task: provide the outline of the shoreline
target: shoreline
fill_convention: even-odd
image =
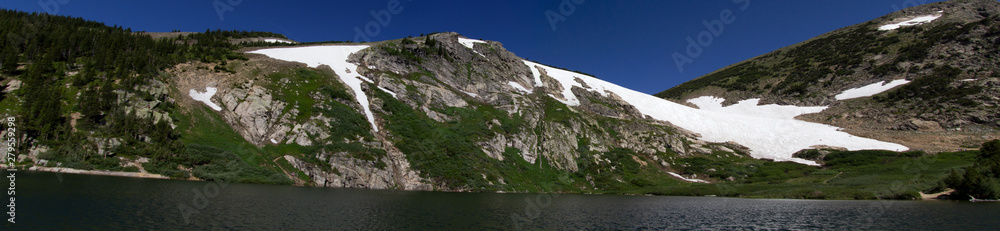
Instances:
[[[61,167],[51,167],[33,166],[26,169],[29,171],[49,172],[60,173],[66,173],[75,174],[94,175],[111,176],[128,177],[139,178],[162,179],[172,179],[163,175],[140,172],[125,172],[102,170],[84,170]]]
[[[921,197],[922,200],[948,200],[950,199],[946,199],[949,195],[955,191],[954,189],[949,189],[942,192],[930,194],[925,194],[922,192],[918,192]]]
[[[50,167],[32,166],[26,169],[21,168],[29,171],[91,175],[140,178],[191,181],[191,179],[182,179],[172,178],[157,174],[138,172],[125,172],[102,170],[84,170],[62,167]],[[674,197],[678,196],[685,197],[714,197],[717,195],[674,195],[642,194],[620,193],[578,193],[556,192],[534,192],[541,194],[567,194],[590,195],[611,195],[634,196],[663,196]],[[953,190],[943,192],[934,194],[926,194],[919,192],[921,197],[915,198],[908,201],[949,201],[949,199],[941,198],[940,196],[953,192]],[[760,199],[795,199],[793,198],[748,197],[730,197],[720,196],[723,198]],[[488,193],[506,194],[515,193],[532,193],[530,192],[516,192],[499,191],[495,192],[485,192]],[[849,199],[804,199],[807,200],[840,200],[857,201]],[[454,191],[438,191],[441,192],[449,192],[470,193],[471,192]],[[314,187],[316,186],[294,185],[288,186],[307,187]],[[392,190],[399,191],[418,192],[419,190],[415,191],[411,190]],[[384,190],[382,189],[367,189],[370,190]],[[908,200],[898,200],[902,202]]]

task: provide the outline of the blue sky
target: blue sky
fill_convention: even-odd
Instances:
[[[0,7],[32,12],[49,12],[83,18],[142,31],[158,32],[175,30],[201,32],[207,29],[230,29],[268,31],[284,34],[293,40],[306,41],[355,40],[355,27],[364,30],[369,23],[378,21],[370,12],[389,12],[389,2],[399,1],[386,25],[373,24],[370,31],[378,30],[371,40],[386,40],[436,31],[454,31],[471,38],[499,41],[509,50],[521,57],[551,65],[585,72],[626,87],[653,94],[731,64],[800,42],[829,31],[874,19],[915,3],[931,3],[937,0],[820,0],[798,1],[724,0],[706,1],[609,1],[587,0],[460,1],[404,0],[327,1],[176,0],[165,1],[0,0]],[[688,37],[696,40],[703,31],[710,32],[702,22],[718,20],[724,11],[731,12],[719,34],[711,34],[711,43],[703,36],[701,53],[696,57],[687,55]],[[675,52],[692,59],[680,71],[673,57]],[[554,30],[549,18],[556,18]]]

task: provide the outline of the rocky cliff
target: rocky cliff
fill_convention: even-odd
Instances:
[[[291,178],[299,178],[302,183],[316,186],[419,190],[480,190],[497,191],[538,190],[536,183],[550,184],[558,179],[522,179],[524,172],[545,169],[545,174],[579,175],[579,186],[596,189],[601,184],[627,182],[641,177],[616,172],[621,162],[640,163],[651,171],[668,179],[672,158],[723,152],[746,156],[749,150],[735,143],[710,143],[699,140],[696,134],[679,129],[667,122],[647,118],[619,97],[575,86],[570,89],[579,100],[579,105],[567,106],[560,97],[565,88],[541,69],[540,80],[549,84],[536,84],[531,68],[519,57],[503,48],[500,42],[470,40],[456,33],[438,33],[427,36],[364,44],[368,47],[351,54],[346,61],[355,65],[357,69],[333,70],[331,66],[284,61],[255,53],[260,48],[246,48],[248,60],[228,62],[224,67],[231,72],[217,72],[211,63],[190,63],[178,65],[170,71],[178,91],[218,89],[210,99],[223,109],[216,112],[227,125],[249,143],[264,149],[295,150],[269,155],[295,169],[282,169]],[[360,87],[374,116],[375,129],[364,120],[366,111],[344,77],[337,74],[362,76]],[[208,110],[204,104],[182,95],[181,106],[190,110]],[[518,165],[533,166],[531,170],[510,171]],[[628,153],[626,158],[609,158],[610,153]],[[296,176],[299,171],[307,177]]]

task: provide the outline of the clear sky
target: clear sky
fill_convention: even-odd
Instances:
[[[701,1],[665,0],[629,1],[562,0],[474,1],[399,0],[327,1],[172,0],[99,0],[95,1],[67,0],[0,0],[0,8],[67,15],[130,28],[136,31],[167,32],[174,30],[200,32],[210,29],[229,29],[269,31],[283,34],[296,41],[356,40],[356,29],[367,30],[371,40],[386,40],[424,33],[454,31],[471,38],[499,41],[509,50],[522,57],[545,64],[585,72],[626,87],[653,94],[731,64],[800,42],[829,31],[870,20],[915,3],[931,3],[939,0],[813,0],[803,1],[723,0]],[[688,37],[697,40],[704,30],[712,37],[703,36],[700,55],[695,49],[696,57],[687,55]],[[703,24],[715,20],[723,21],[723,29],[714,34]],[[691,62],[683,65],[683,72],[678,68],[674,56],[675,52],[688,57]],[[384,25],[371,15],[373,11],[380,15]],[[720,13],[732,13],[724,18],[720,20]],[[392,17],[384,21],[386,12]]]

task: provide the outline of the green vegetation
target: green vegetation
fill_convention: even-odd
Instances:
[[[383,101],[381,107],[386,113],[380,116],[387,119],[386,129],[391,131],[393,142],[407,157],[413,167],[420,172],[421,176],[454,188],[476,191],[580,192],[608,192],[630,190],[652,185],[668,185],[679,183],[656,168],[642,167],[632,157],[640,155],[628,149],[616,149],[600,153],[590,153],[587,138],[580,138],[580,158],[576,160],[580,171],[570,172],[553,168],[552,160],[540,155],[532,165],[521,156],[522,151],[511,147],[506,148],[502,154],[504,160],[497,160],[486,155],[478,144],[497,134],[517,134],[527,126],[519,115],[511,115],[487,105],[473,103],[472,108],[447,108],[439,111],[456,119],[444,123],[435,121],[418,112],[384,92],[378,92],[374,95]],[[590,159],[593,154],[600,156],[601,160]],[[590,185],[588,178],[594,181],[595,185]],[[498,121],[498,124],[489,121]]]
[[[477,190],[491,191],[492,187],[488,189],[490,180],[480,174],[487,174],[493,180],[497,180],[497,173],[486,171],[477,167],[490,165],[491,159],[474,143],[488,133],[484,124],[475,125],[481,120],[463,119],[452,123],[442,124],[430,119],[384,92],[379,91],[374,95],[383,101],[381,108],[387,113],[383,116],[388,122],[385,127],[393,133],[396,145],[403,153],[407,153],[407,158],[415,168],[421,171],[421,176],[453,187]],[[453,109],[451,113],[468,116],[486,116],[466,109]]]
[[[253,183],[286,184],[293,183],[286,176],[267,169],[257,168],[250,165],[235,154],[215,147],[192,144],[187,147],[187,152],[191,162],[191,166],[196,166],[192,172],[194,176],[204,180],[215,181]]]
[[[569,126],[570,120],[578,116],[578,115],[569,109],[569,107],[551,97],[540,97],[544,106],[544,110],[543,120],[545,121],[562,123],[565,125]]]
[[[681,186],[654,186],[633,192],[663,195],[686,195],[690,196],[711,195],[742,197],[773,198],[832,199],[911,199],[919,197],[918,192],[938,187],[938,182],[952,171],[972,164],[978,152],[974,151],[943,153],[930,155],[919,152],[861,151],[839,151],[827,155],[823,160],[827,164],[821,167],[782,162],[770,162],[742,157],[735,157],[723,162],[714,162],[720,157],[690,157],[679,159],[676,163],[689,166],[681,167],[684,174],[697,173],[701,175],[705,167],[715,168],[717,172],[730,172],[730,174],[705,172],[721,182],[712,184],[689,184]],[[737,177],[731,181],[717,178],[728,175]],[[698,160],[703,158],[711,161]],[[725,170],[733,169],[742,171]]]
[[[154,81],[169,82],[169,77],[161,71],[182,62],[197,61],[218,64],[215,71],[232,72],[225,67],[229,61],[246,59],[230,39],[252,37],[285,37],[274,33],[246,31],[208,31],[170,38],[154,39],[147,34],[82,19],[6,10],[0,10],[0,69],[2,80],[19,79],[24,85],[11,96],[2,97],[5,112],[18,116],[26,133],[21,149],[43,146],[52,148],[42,156],[53,164],[57,162],[72,168],[135,171],[134,167],[122,168],[119,158],[134,159],[147,156],[151,161],[143,166],[149,171],[179,178],[189,178],[187,168],[197,177],[208,180],[286,184],[291,183],[272,162],[259,154],[260,150],[237,135],[214,113],[201,111],[179,112],[174,104],[167,100],[170,94],[154,94],[146,91]],[[179,129],[173,130],[166,120],[155,120],[135,114],[138,103],[157,105],[149,109],[169,115]],[[117,147],[98,154],[98,143],[120,143]],[[70,114],[82,113],[74,128]]]
[[[182,142],[186,144],[184,151],[175,155],[157,158],[144,165],[148,171],[174,177],[186,178],[186,171],[179,170],[178,166],[192,169],[193,176],[208,180],[225,180],[237,182],[282,184],[292,184],[272,160],[281,156],[277,153],[267,152],[248,142],[229,127],[219,115],[203,107],[198,107],[190,112],[177,114],[177,130],[183,132]]]
[[[950,103],[955,103],[969,107],[974,107],[979,104],[967,97],[982,92],[983,87],[964,84],[952,88],[950,84],[956,80],[962,71],[956,68],[947,65],[936,67],[931,74],[917,78],[910,83],[903,86],[896,90],[892,91],[883,97],[875,97],[875,100],[886,103],[891,104],[898,102],[905,102],[918,103],[924,105],[938,105]]]
[[[952,194],[960,199],[964,199],[972,197],[980,199],[1000,199],[1000,140],[993,140],[982,145],[979,155],[976,157],[974,165],[960,170],[953,169],[948,176],[941,182],[949,188],[955,189],[955,193]]]
[[[410,63],[421,63],[424,61],[423,58],[417,56],[412,50],[408,49],[407,44],[386,43],[377,47],[381,49],[381,50],[392,56],[400,57]]]
[[[390,55],[402,58],[409,64],[419,64],[424,62],[426,58],[431,58],[442,57],[449,60],[453,60],[445,49],[441,44],[429,36],[425,38],[424,43],[418,44],[413,40],[408,37],[401,39],[398,43],[392,42],[387,42],[378,46],[378,48]]]

